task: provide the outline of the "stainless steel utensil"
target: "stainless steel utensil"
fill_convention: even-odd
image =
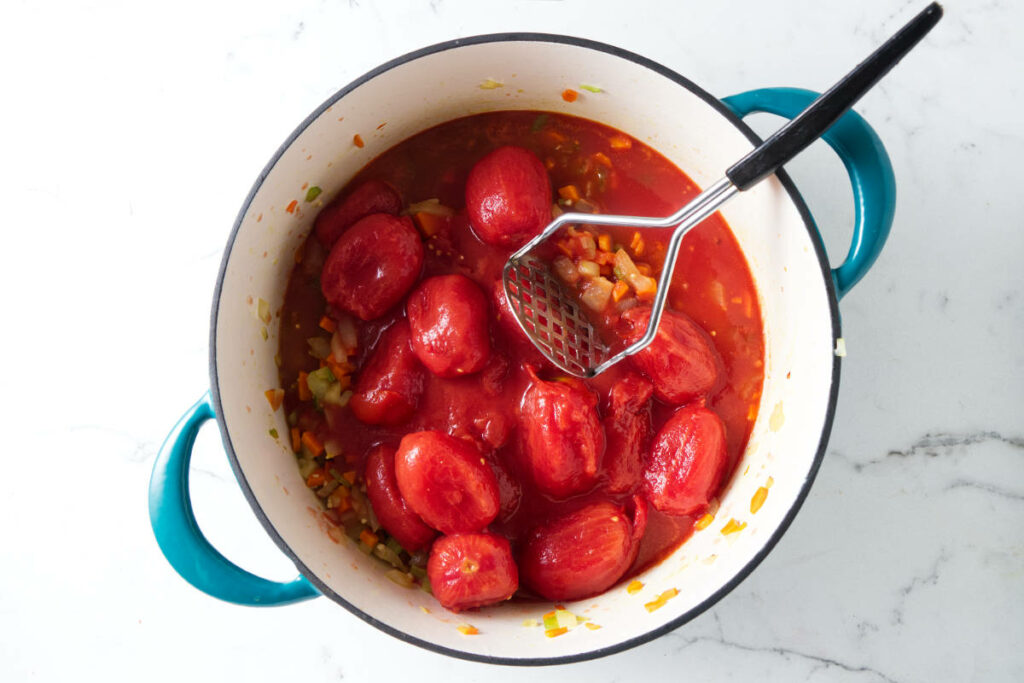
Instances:
[[[771,174],[817,139],[909,52],[941,18],[943,11],[939,3],[932,3],[885,43],[796,117],[726,171],[725,176],[705,190],[680,210],[668,217],[654,217],[569,213],[558,216],[535,237],[510,257],[503,268],[504,290],[519,325],[542,354],[561,370],[578,377],[593,377],[625,358],[642,350],[654,340],[664,308],[678,253],[683,237],[735,195],[752,187]],[[561,228],[572,224],[606,225],[648,228],[675,228],[669,241],[647,328],[641,338],[612,355],[610,347],[600,337],[573,293],[566,290],[544,262],[530,254],[534,249]]]

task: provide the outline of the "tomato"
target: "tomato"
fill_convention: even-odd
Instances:
[[[711,498],[717,490],[726,466],[726,441],[725,428],[718,415],[699,403],[683,406],[672,415],[657,434],[645,465],[643,491],[650,502],[659,511],[675,515],[695,515],[706,509]]]
[[[421,283],[408,298],[406,308],[412,334],[412,347],[424,366],[438,376],[451,377],[474,373],[483,368],[490,356],[490,343],[487,316],[487,301],[479,287],[466,276],[457,274],[432,277]]]
[[[371,214],[380,213],[398,215],[402,208],[401,198],[396,190],[389,184],[379,180],[370,180],[360,185],[346,196],[335,199],[319,212],[314,222],[314,230],[319,242],[328,248],[332,247],[339,237],[351,226],[359,220]]]
[[[370,320],[380,316],[402,299],[419,277],[424,259],[424,250],[421,240],[410,219],[377,213],[362,218],[337,239],[328,256],[321,274],[321,287],[325,298],[333,305],[354,314],[363,320]]]
[[[473,230],[479,239],[488,244],[505,247],[518,247],[540,232],[551,220],[552,192],[549,178],[542,162],[531,152],[521,147],[505,146],[493,151],[475,164],[468,176],[465,193],[467,213]]]
[[[427,572],[433,595],[446,608],[455,612],[496,603],[509,599],[518,587],[518,571],[512,555],[509,543],[504,537],[489,533],[471,533],[444,536],[434,543],[427,565]]]
[[[398,489],[395,473],[395,447],[380,445],[373,449],[368,456],[365,469],[365,478],[367,489],[367,496],[381,525],[403,548],[411,553],[427,548],[437,534],[435,530],[426,525],[420,517],[410,508]]]
[[[523,431],[523,452],[526,467],[540,491],[556,499],[562,499],[588,490],[594,486],[605,449],[605,435],[597,413],[597,397],[581,382],[572,380],[553,382],[541,381],[530,368],[529,372],[533,380],[523,397],[520,418]]]
[[[718,386],[722,373],[722,362],[709,336],[694,321],[684,314],[665,309],[655,339],[648,347],[631,357],[632,362],[653,381],[655,394],[660,400],[676,405],[681,405],[693,399],[709,394]],[[626,325],[625,337],[630,344],[640,338],[646,329],[652,310],[647,306],[631,309],[621,316]]]
[[[653,392],[653,385],[640,375],[631,373],[618,381],[610,388],[608,399],[608,411],[603,423],[607,439],[607,449],[604,462],[608,490],[615,493],[633,491],[640,485],[644,454],[650,439],[650,417],[649,402]]]
[[[411,348],[409,325],[403,318],[384,331],[366,364],[357,377],[349,405],[354,415],[362,422],[368,424],[396,425],[405,421],[415,410],[424,387],[424,371]]]
[[[593,503],[540,526],[532,532],[520,557],[520,569],[524,582],[544,598],[553,601],[582,599],[603,592],[613,585],[627,570],[635,557],[646,526],[646,510],[642,499],[637,498],[634,520],[630,521],[623,508],[606,501]]]
[[[480,531],[496,518],[500,508],[500,498],[497,480],[489,465],[474,447],[465,441],[437,431],[425,431],[406,435],[401,441],[395,457],[397,483],[403,496],[410,506],[428,525],[447,534]]]

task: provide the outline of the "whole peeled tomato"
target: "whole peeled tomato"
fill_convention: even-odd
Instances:
[[[552,195],[550,181],[543,163],[531,152],[521,147],[505,146],[495,150],[480,160],[471,170],[466,183],[466,209],[473,230],[479,239],[488,244],[505,247],[518,247],[540,232],[551,220]]]
[[[540,380],[532,369],[527,368],[533,380],[522,400],[520,419],[523,432],[523,453],[526,465],[538,489],[552,498],[561,499],[589,490],[596,482],[606,444],[605,435],[597,413],[597,397],[581,382],[570,380],[551,382]]]
[[[314,221],[314,231],[320,243],[329,249],[347,229],[359,220],[371,214],[378,213],[397,215],[402,209],[401,198],[396,190],[388,183],[378,180],[370,180],[361,184],[346,196],[335,199],[320,211]]]
[[[659,511],[674,515],[695,515],[706,509],[724,474],[727,457],[725,427],[717,414],[700,404],[690,404],[679,409],[664,425],[656,436],[645,464],[643,490],[650,503]]]
[[[349,405],[354,415],[365,424],[396,425],[405,421],[414,412],[424,388],[425,372],[411,347],[409,324],[404,319],[397,322],[383,332],[366,364],[357,376]]]
[[[500,510],[500,497],[498,483],[492,470],[476,449],[467,442],[437,431],[425,431],[406,435],[400,442],[395,458],[397,483],[402,495],[412,509],[430,526],[446,534],[476,532],[481,530],[494,520]]]
[[[646,526],[646,508],[642,498],[636,497],[636,510],[632,522],[627,516],[623,508],[606,501],[593,503],[540,526],[531,533],[520,557],[520,569],[524,583],[546,599],[556,601],[580,599],[593,596],[606,590],[622,577],[635,558]]]
[[[328,302],[365,320],[377,318],[402,299],[419,277],[424,258],[424,249],[418,233],[409,218],[377,213],[362,218],[340,236],[330,251],[321,274],[321,289]]]
[[[649,402],[653,392],[653,386],[648,380],[636,373],[630,373],[612,385],[608,397],[608,411],[603,421],[607,442],[607,447],[604,462],[608,490],[617,493],[634,491],[642,482],[643,459],[650,439],[651,424]]]
[[[632,357],[632,362],[653,381],[655,396],[668,403],[679,405],[708,394],[718,386],[722,372],[722,362],[709,336],[689,316],[665,309],[654,342]],[[628,310],[622,317],[627,327],[623,335],[628,343],[634,342],[644,334],[650,317],[651,307],[644,306]]]
[[[466,276],[455,274],[432,277],[421,283],[408,298],[406,309],[412,333],[412,347],[424,366],[438,376],[453,377],[477,372],[483,368],[491,354],[487,315],[488,308],[486,298],[478,286]]]
[[[410,508],[398,489],[395,473],[395,447],[380,444],[369,453],[365,468],[365,478],[368,498],[381,525],[403,548],[411,553],[427,548],[436,536],[437,532],[425,524],[421,518]]]
[[[504,537],[490,533],[469,533],[444,536],[434,543],[427,565],[427,572],[433,594],[443,607],[456,612],[501,602],[511,597],[518,587],[518,571],[512,555],[509,543]]]

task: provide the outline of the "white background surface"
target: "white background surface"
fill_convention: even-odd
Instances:
[[[451,660],[382,635],[325,599],[279,609],[236,608],[198,593],[172,573],[151,537],[145,493],[155,452],[171,424],[207,388],[208,311],[221,252],[236,213],[258,171],[295,125],[331,93],[378,64],[413,49],[455,37],[518,29],[573,34],[611,43],[659,61],[720,96],[772,84],[824,89],[912,15],[924,2],[582,2],[542,0],[496,3],[448,0],[419,3],[343,2],[244,3],[6,2],[0,10],[0,204],[3,208],[4,389],[0,397],[6,441],[0,480],[0,680],[384,680],[400,674],[425,683],[444,680],[755,680],[872,681],[1017,680],[1024,678],[1024,349],[1024,224],[1020,179],[1024,4],[948,1],[946,17],[929,39],[856,107],[876,128],[892,156],[900,192],[893,236],[872,272],[841,305],[848,349],[833,436],[817,482],[789,533],[750,578],[706,614],[657,641],[599,661],[529,672]],[[191,485],[200,522],[213,543],[240,564],[274,579],[295,575],[244,503],[212,426],[200,434]],[[845,254],[853,210],[842,166],[820,142],[789,167],[822,229],[835,264]],[[778,123],[765,116],[751,121],[764,134]]]

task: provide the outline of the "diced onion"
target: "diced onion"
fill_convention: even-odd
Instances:
[[[581,276],[589,278],[594,278],[600,276],[600,267],[596,262],[587,260],[582,260],[577,264],[577,268]]]
[[[329,340],[323,337],[315,336],[307,339],[307,344],[309,347],[309,354],[315,358],[322,360],[327,358],[331,353],[331,345]]]
[[[599,312],[604,310],[607,306],[610,300],[614,286],[611,281],[603,277],[597,277],[587,281],[583,292],[581,296],[581,302],[591,310]]]
[[[563,255],[555,258],[552,264],[554,272],[560,279],[569,284],[573,284],[579,280],[580,274],[577,270],[571,259]]]
[[[434,215],[447,217],[454,216],[456,212],[451,208],[441,204],[439,199],[435,198],[432,198],[411,204],[406,210],[407,214],[412,215],[418,213],[425,213]]]

